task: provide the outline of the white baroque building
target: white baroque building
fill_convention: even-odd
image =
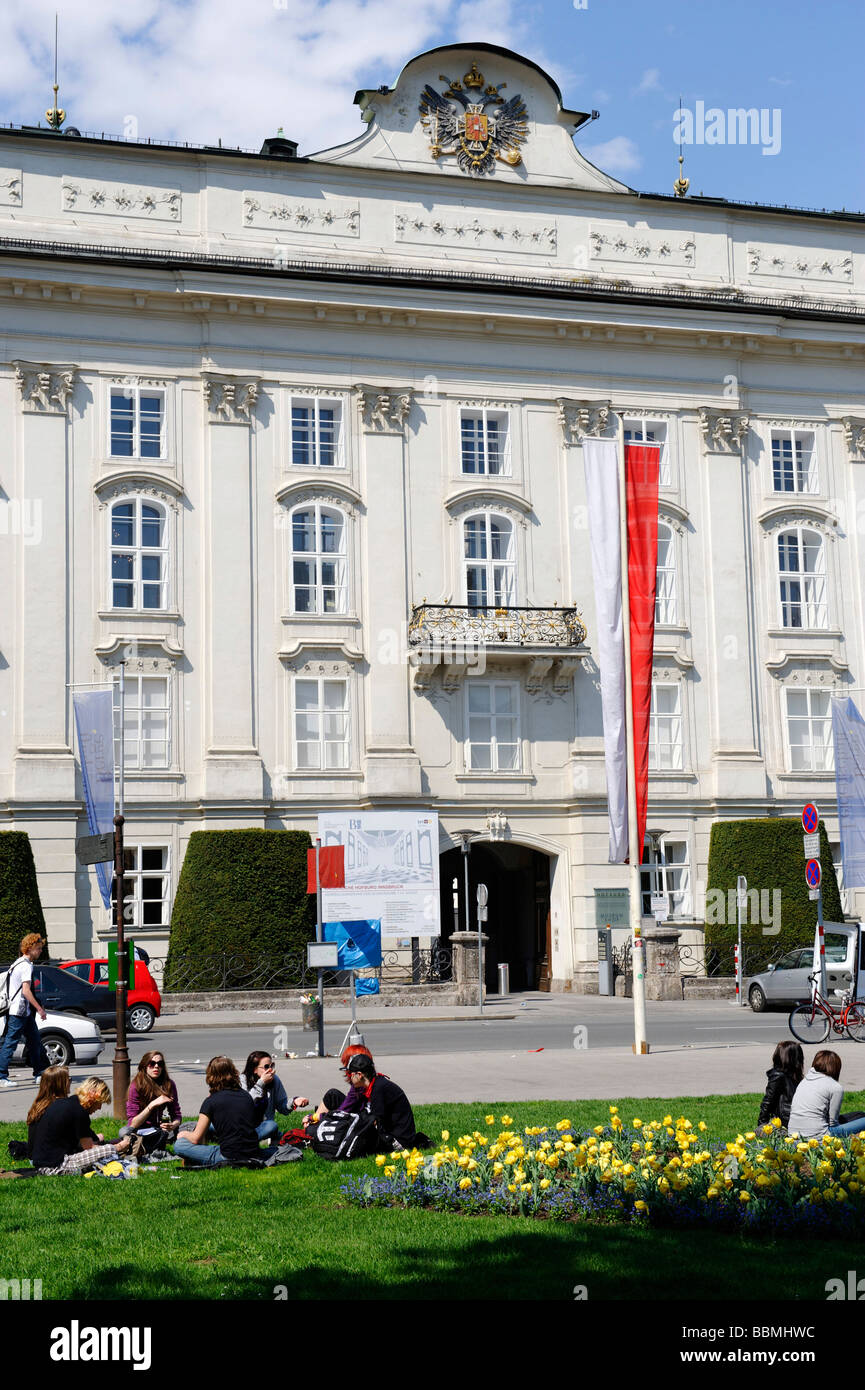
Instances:
[[[164,956],[172,900],[189,835],[200,828],[314,827],[319,810],[432,807],[441,819],[443,934],[448,935],[462,834],[470,835],[472,878],[490,884],[490,966],[509,960],[512,985],[584,990],[597,978],[594,888],[625,885],[626,869],[609,866],[603,752],[581,440],[617,428],[662,444],[658,590],[646,887],[667,893],[670,912],[697,940],[710,830],[715,819],[793,813],[815,796],[837,841],[828,696],[865,683],[862,604],[865,501],[865,228],[862,215],[740,205],[714,198],[641,195],[590,165],[573,141],[590,116],[563,109],[557,85],[528,59],[483,43],[442,48],[410,61],[394,86],[357,94],[365,129],[356,141],[302,159],[288,139],[267,140],[259,154],[93,138],[30,127],[0,130],[0,291],[4,328],[0,382],[0,828],[30,832],[54,953],[90,952],[111,930],[90,870],[75,868],[74,839],[86,830],[69,687],[111,678],[126,661],[127,839],[139,942]]]

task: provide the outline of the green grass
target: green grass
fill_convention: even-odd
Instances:
[[[364,1210],[346,1203],[339,1189],[344,1176],[375,1170],[373,1159],[347,1164],[326,1163],[307,1152],[302,1162],[266,1171],[181,1171],[168,1163],[130,1183],[82,1178],[0,1182],[0,1278],[42,1279],[43,1299],[273,1299],[276,1286],[285,1286],[288,1298],[473,1299],[491,1297],[571,1300],[575,1285],[586,1285],[589,1299],[825,1299],[825,1282],[862,1263],[859,1242],[754,1238],[721,1232],[653,1230],[641,1227],[568,1223],[395,1209]],[[436,1140],[444,1127],[454,1136],[484,1126],[484,1113],[509,1114],[517,1127],[569,1118],[577,1126],[592,1126],[609,1119],[606,1101],[418,1105],[416,1123]],[[669,1112],[708,1122],[709,1137],[728,1138],[755,1125],[759,1096],[618,1100],[622,1120],[660,1118]],[[0,1125],[0,1153],[5,1161],[7,1140],[26,1136],[24,1123]],[[849,1095],[844,1106],[865,1109],[865,1095]],[[116,1123],[99,1117],[97,1127],[111,1137]]]

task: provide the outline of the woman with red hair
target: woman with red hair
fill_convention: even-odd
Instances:
[[[360,1109],[365,1099],[364,1094],[355,1090],[354,1086],[350,1085],[347,1093],[335,1088],[329,1089],[324,1095],[321,1103],[313,1115],[305,1117],[303,1123],[305,1127],[318,1122],[323,1115],[332,1111],[354,1112]],[[372,1053],[363,1045],[352,1045],[345,1048],[340,1059],[342,1075],[347,1083],[350,1069],[349,1064],[352,1058],[362,1055],[372,1060]]]

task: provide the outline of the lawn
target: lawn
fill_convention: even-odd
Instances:
[[[860,1242],[757,1238],[713,1231],[675,1231],[603,1224],[548,1222],[519,1217],[475,1217],[419,1210],[365,1210],[345,1204],[340,1188],[344,1175],[376,1170],[373,1159],[340,1166],[305,1153],[303,1162],[263,1171],[180,1171],[177,1164],[165,1164],[131,1182],[76,1178],[0,1182],[0,1278],[41,1279],[43,1299],[273,1299],[280,1285],[288,1298],[474,1299],[491,1297],[571,1300],[575,1285],[585,1285],[589,1300],[704,1299],[825,1299],[825,1281],[861,1264]],[[610,1109],[604,1100],[416,1106],[417,1124],[435,1139],[444,1127],[454,1136],[480,1127],[486,1112],[511,1115],[515,1128],[569,1118],[578,1128],[608,1121]],[[708,1122],[710,1138],[726,1139],[755,1125],[759,1096],[618,1100],[622,1117],[659,1118],[669,1112]],[[0,1124],[0,1153],[5,1161],[7,1140],[26,1137],[24,1124]],[[865,1109],[865,1095],[848,1095],[845,1106]],[[109,1136],[116,1133],[116,1122],[99,1118],[96,1125]]]

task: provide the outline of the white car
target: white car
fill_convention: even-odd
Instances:
[[[96,1063],[105,1046],[99,1027],[89,1018],[71,1013],[47,1012],[45,1021],[37,1017],[39,1032],[51,1066],[75,1064],[92,1065]],[[24,1045],[20,1042],[12,1058],[13,1065],[24,1065]]]

